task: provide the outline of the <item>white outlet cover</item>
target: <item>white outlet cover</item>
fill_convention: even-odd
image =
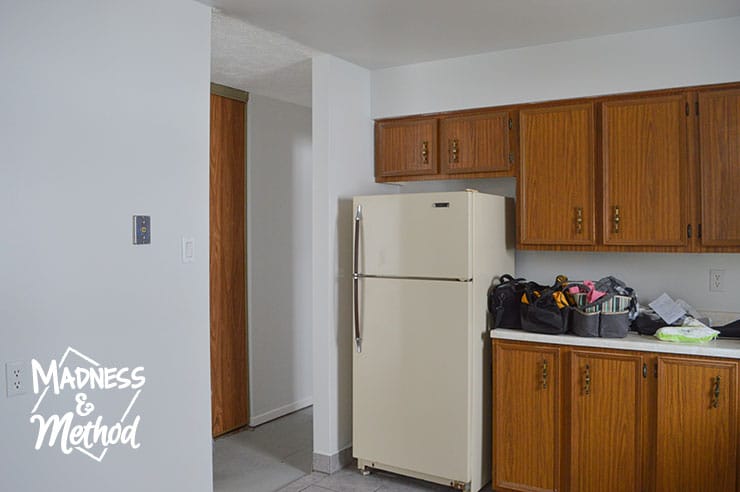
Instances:
[[[712,269],[710,272],[710,281],[709,290],[712,292],[725,292],[725,270],[716,269]]]
[[[26,363],[22,361],[6,362],[6,392],[8,397],[10,397],[24,394],[27,392],[28,376]]]

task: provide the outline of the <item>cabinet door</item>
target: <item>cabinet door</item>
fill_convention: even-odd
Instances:
[[[699,121],[700,139],[702,244],[709,246],[740,246],[740,167],[740,89],[703,92],[699,94]]]
[[[492,112],[474,115],[444,118],[440,121],[441,166],[442,173],[451,174],[496,171],[507,171],[511,166],[509,155],[509,138],[510,120],[508,111]]]
[[[438,174],[437,147],[437,120],[433,118],[380,122],[376,122],[376,177],[388,177],[412,175]]]
[[[494,415],[493,456],[493,488],[520,491],[555,491],[559,489],[559,433],[560,417],[559,348],[529,344],[520,344],[495,341],[494,346],[494,384],[493,393]]]
[[[584,104],[525,110],[520,111],[520,159],[518,211],[519,215],[520,245],[595,244],[594,180],[595,162],[594,112],[593,104]]]
[[[735,492],[738,472],[737,453],[738,449],[737,412],[737,363],[729,362],[700,360],[687,357],[666,357],[660,356],[658,360],[658,397],[656,470],[657,492],[690,491]]]
[[[570,466],[569,479],[571,492],[600,492],[607,489],[611,492],[635,492],[641,490],[641,459],[642,437],[641,431],[643,362],[641,355],[601,353],[597,352],[573,351],[571,357],[570,390],[571,398],[570,427]]]
[[[687,244],[687,197],[686,104],[686,95],[669,96],[609,102],[602,104],[602,139],[604,194],[603,205],[604,209],[603,228],[605,245],[679,246]]]

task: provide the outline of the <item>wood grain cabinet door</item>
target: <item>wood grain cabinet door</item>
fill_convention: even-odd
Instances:
[[[656,469],[656,492],[693,491],[736,492],[738,476],[738,448],[737,379],[738,363],[731,361],[717,361],[680,357],[658,356],[658,395]]]
[[[688,204],[687,163],[686,96],[682,94],[668,96],[607,102],[602,104],[602,138],[604,191],[603,202],[603,222],[604,244],[611,245],[687,246],[687,208]]]
[[[375,167],[376,177],[390,177],[416,175],[432,175],[438,173],[437,141],[437,118],[432,118],[385,121],[376,122],[376,157]]]
[[[520,115],[520,160],[518,205],[519,223],[519,242],[523,245],[595,245],[595,144],[593,103],[521,110]]]
[[[493,464],[493,490],[522,491],[559,491],[560,460],[559,444],[560,408],[560,357],[558,348],[550,346],[494,341],[494,377],[493,400],[494,407]]]
[[[575,492],[637,492],[641,491],[642,403],[643,360],[640,354],[617,354],[581,351],[573,351],[571,357],[570,388],[570,470],[569,475],[570,491]]]
[[[509,170],[511,166],[509,151],[510,147],[509,143],[510,117],[508,111],[499,111],[473,115],[443,118],[440,122],[440,138],[441,172],[447,174],[453,174]]]
[[[740,246],[740,89],[700,92],[699,98],[700,165],[701,169],[701,221],[702,229],[701,240],[703,246]]]

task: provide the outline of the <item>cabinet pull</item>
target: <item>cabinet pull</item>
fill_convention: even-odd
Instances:
[[[620,208],[618,205],[614,207],[613,222],[614,226],[613,231],[615,233],[619,233],[620,229]]]
[[[576,223],[576,233],[580,234],[581,232],[582,234],[583,226],[583,209],[580,207],[576,207],[575,209]]]
[[[429,155],[428,146],[428,141],[423,141],[422,144],[422,148],[421,153],[422,163],[427,164],[428,162],[428,153]]]
[[[590,365],[586,363],[585,368],[584,389],[584,394],[586,395],[590,395],[591,386],[591,382]]]
[[[716,376],[714,380],[714,386],[712,404],[712,408],[718,408],[719,406],[720,390],[720,380],[721,380],[720,376]]]
[[[548,363],[546,359],[544,359],[542,365],[542,387],[543,389],[547,389],[548,385]]]
[[[458,140],[453,138],[450,142],[449,149],[449,162],[452,163],[457,163],[458,161]]]

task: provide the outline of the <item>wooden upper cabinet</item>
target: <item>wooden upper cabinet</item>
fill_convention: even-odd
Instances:
[[[606,353],[595,351],[572,351],[571,356],[570,393],[571,410],[569,414],[570,457],[569,490],[573,492],[600,492],[607,489],[611,492],[641,492],[642,453],[642,403],[643,357],[638,353]]]
[[[602,154],[604,187],[603,206],[603,229],[604,243],[608,245],[687,246],[688,165],[687,161],[686,94],[612,101],[602,104]]]
[[[511,167],[513,158],[510,154],[510,144],[509,139],[511,122],[509,112],[505,111],[498,111],[479,114],[450,117],[445,117],[440,120],[440,167],[443,174],[473,173],[495,171],[508,171]]]
[[[519,243],[523,245],[595,245],[595,153],[594,108],[592,103],[552,107],[525,109],[520,112],[520,156],[518,206],[519,230]]]
[[[691,491],[736,492],[738,485],[738,415],[737,382],[738,364],[733,361],[702,360],[690,357],[658,356],[658,366],[656,492]]]
[[[425,118],[423,119],[408,119],[392,121],[382,121],[376,122],[376,134],[375,154],[376,176],[387,177],[433,174],[438,173],[437,142],[437,118]]]
[[[707,246],[740,246],[740,89],[708,91],[699,93],[699,145],[701,188],[701,223],[702,227],[701,244]]]
[[[557,491],[560,487],[560,367],[560,349],[551,346],[494,341],[494,366],[493,413],[494,417],[493,454],[493,490],[542,491]]]

